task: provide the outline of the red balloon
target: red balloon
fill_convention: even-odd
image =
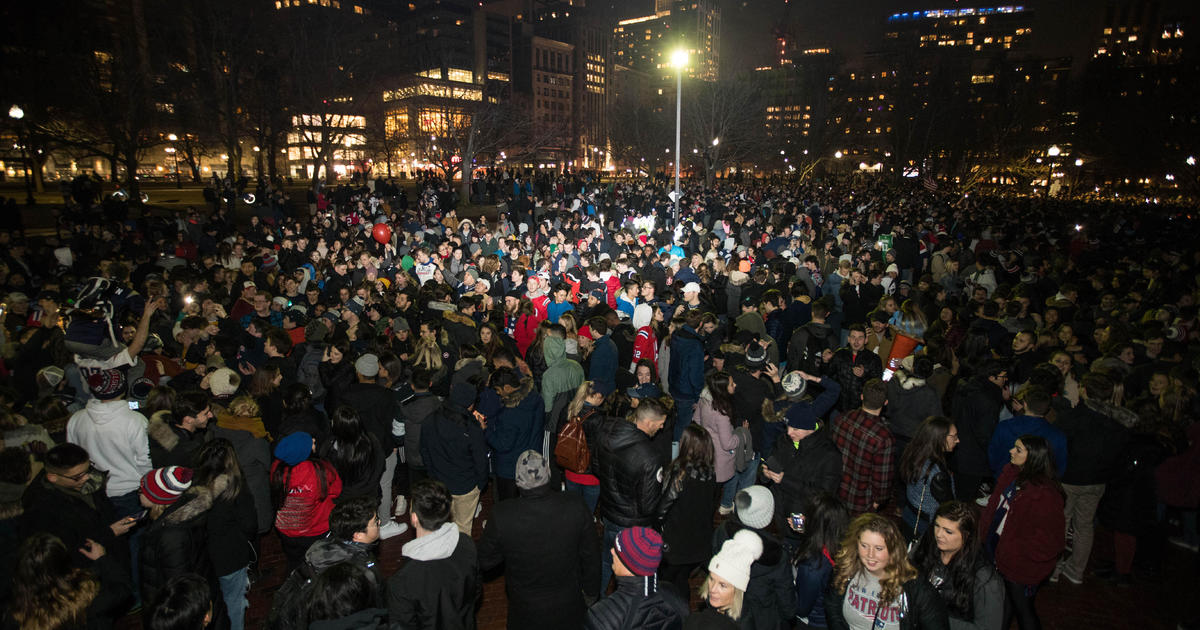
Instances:
[[[381,244],[385,244],[389,243],[392,235],[390,227],[384,223],[375,224],[372,230],[372,234],[374,239]]]

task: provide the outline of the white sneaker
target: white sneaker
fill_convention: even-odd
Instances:
[[[407,512],[407,500],[405,496],[401,495],[396,497],[396,503],[394,511],[394,516],[401,516]]]
[[[388,522],[380,527],[380,539],[388,539],[392,537],[400,535],[408,531],[410,525],[402,523],[399,523],[393,520],[389,520]]]
[[[733,506],[728,507],[720,506],[718,511],[720,516],[726,516],[732,513],[734,510]]]

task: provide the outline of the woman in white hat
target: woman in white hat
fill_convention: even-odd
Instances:
[[[751,566],[762,554],[763,546],[760,537],[753,531],[742,529],[723,544],[720,550],[710,561],[708,567],[709,573],[699,590],[700,597],[708,605],[700,611],[688,617],[684,626],[685,630],[702,629],[737,628],[744,615],[743,609],[745,592],[749,582]]]

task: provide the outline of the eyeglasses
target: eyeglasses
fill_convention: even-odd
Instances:
[[[57,475],[59,476],[72,481],[77,482],[84,480],[94,472],[98,472],[94,465],[89,462],[88,468],[84,471],[75,475]]]

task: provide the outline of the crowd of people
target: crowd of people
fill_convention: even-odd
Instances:
[[[502,201],[494,215],[460,219],[451,185],[433,178],[419,180],[411,204],[404,186],[389,180],[313,192],[306,208],[291,209],[280,189],[267,183],[270,212],[240,219],[226,206],[132,219],[69,210],[53,238],[0,232],[3,363],[0,367],[0,592],[6,628],[109,628],[131,613],[149,630],[246,627],[249,587],[273,569],[258,560],[270,538],[286,560],[286,580],[252,616],[272,628],[475,628],[485,581],[504,575],[509,628],[977,629],[1040,628],[1035,596],[1050,581],[1071,589],[1157,579],[1169,546],[1195,555],[1200,487],[1196,230],[1189,214],[1165,207],[944,194],[872,180],[690,183],[678,212],[657,183],[499,173],[473,191]],[[378,566],[380,545],[402,544],[400,569],[385,576]]]

